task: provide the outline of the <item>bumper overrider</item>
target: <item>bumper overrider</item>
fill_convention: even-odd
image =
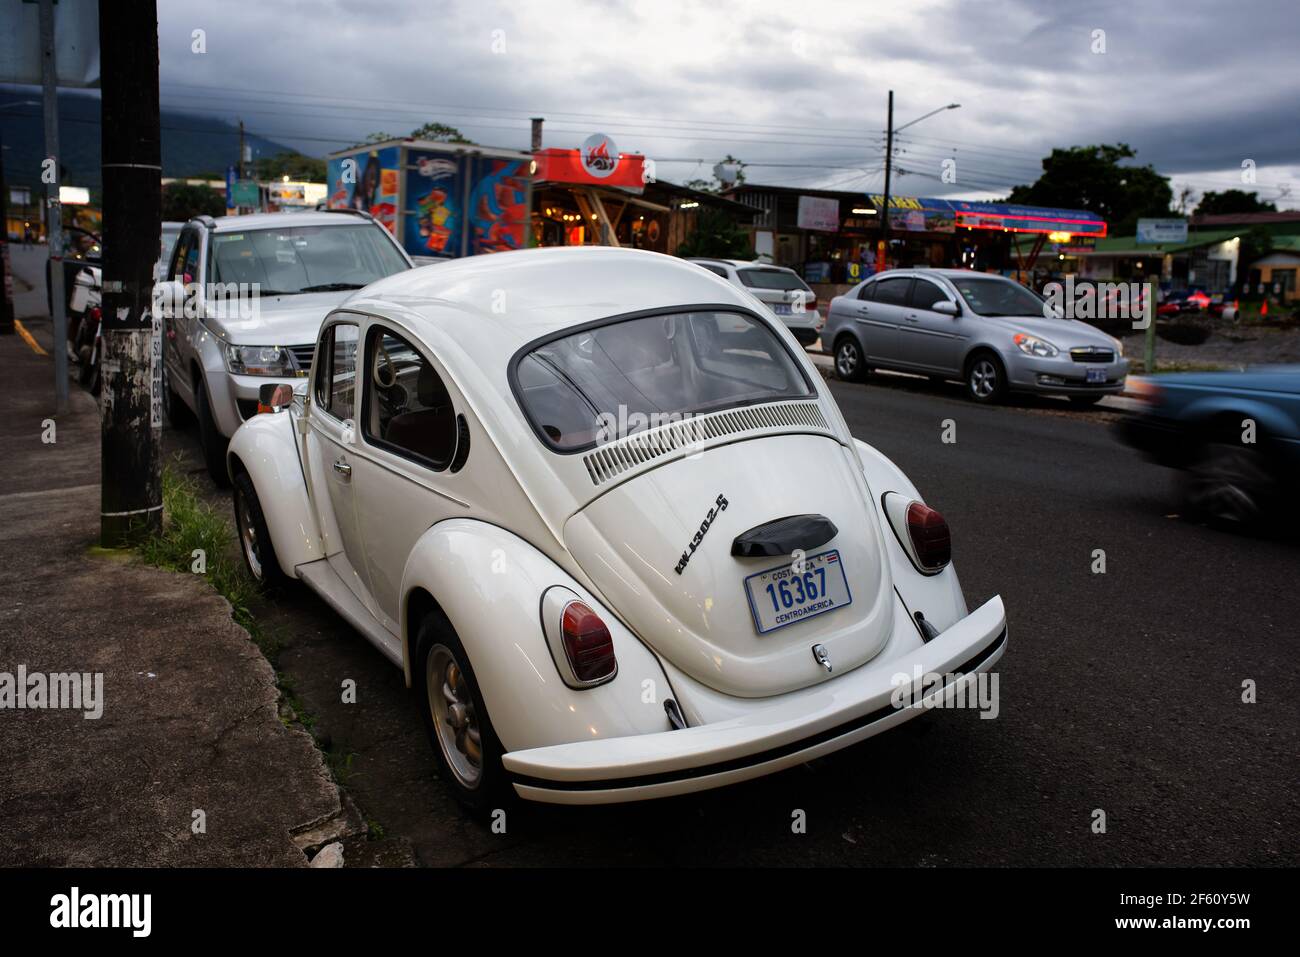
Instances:
[[[738,718],[673,731],[578,742],[506,753],[502,760],[520,797],[545,803],[596,804],[656,798],[717,787],[758,777],[837,751],[919,715],[925,708],[894,705],[897,674],[944,674],[945,683],[928,691],[920,704],[955,693],[959,684],[993,668],[1004,652],[1008,638],[1005,611],[1000,597],[995,597],[927,643],[908,652],[872,662],[821,684],[773,698],[770,706]]]

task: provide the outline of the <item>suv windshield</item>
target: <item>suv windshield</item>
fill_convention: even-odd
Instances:
[[[1013,281],[999,277],[985,276],[956,277],[949,275],[948,279],[955,286],[974,313],[983,316],[1029,316],[1051,318],[1051,312],[1044,309],[1044,300],[1028,289]]]
[[[798,275],[788,270],[775,268],[742,268],[737,271],[742,283],[749,288],[784,291],[793,289],[808,290],[809,288]]]
[[[785,398],[809,397],[814,393],[795,361],[768,327],[746,315],[727,312],[687,312],[636,318],[585,330],[542,344],[516,360],[513,385],[523,410],[536,430],[558,451],[572,452],[695,414]]]
[[[275,227],[213,234],[210,264],[211,280],[215,283],[258,283],[262,295],[292,294],[322,291],[357,289],[379,279],[408,268],[406,261],[378,225],[370,223],[344,225]]]

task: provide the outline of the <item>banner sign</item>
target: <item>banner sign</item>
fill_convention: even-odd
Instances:
[[[1136,230],[1136,244],[1176,244],[1188,242],[1188,224],[1186,219],[1174,219],[1138,218]]]
[[[1036,207],[1012,204],[898,196],[891,196],[889,205],[890,229],[905,231],[952,232],[959,227],[1033,233],[1067,232],[1073,235],[1106,236],[1106,222],[1100,217],[1088,211]],[[883,208],[883,195],[875,194],[869,197],[878,210]]]
[[[840,224],[839,213],[840,205],[838,199],[800,195],[798,201],[796,224],[798,228],[832,232],[838,231]]]

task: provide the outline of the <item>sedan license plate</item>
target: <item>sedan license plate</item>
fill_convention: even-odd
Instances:
[[[1103,369],[1088,369],[1086,372],[1086,382],[1091,383],[1103,383],[1107,381],[1107,370]]]
[[[748,576],[744,582],[755,626],[760,635],[780,628],[851,604],[852,600],[846,576],[838,550],[830,550],[805,559],[801,573],[790,563]]]
[[[780,303],[782,304],[775,304],[773,307],[775,314],[782,316],[792,315],[792,308],[790,304]]]

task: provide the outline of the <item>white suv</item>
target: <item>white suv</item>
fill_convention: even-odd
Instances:
[[[808,346],[818,339],[823,321],[817,310],[816,295],[797,273],[787,268],[762,263],[697,257],[690,260],[752,294],[787,326],[801,345]]]
[[[155,295],[164,330],[164,402],[168,418],[175,424],[189,410],[198,420],[206,467],[216,483],[227,483],[225,453],[228,441],[242,422],[257,412],[260,385],[277,380],[290,381],[308,375],[317,336],[324,316],[351,293],[376,280],[413,267],[412,261],[383,226],[360,211],[341,210],[194,218],[183,226]]]

